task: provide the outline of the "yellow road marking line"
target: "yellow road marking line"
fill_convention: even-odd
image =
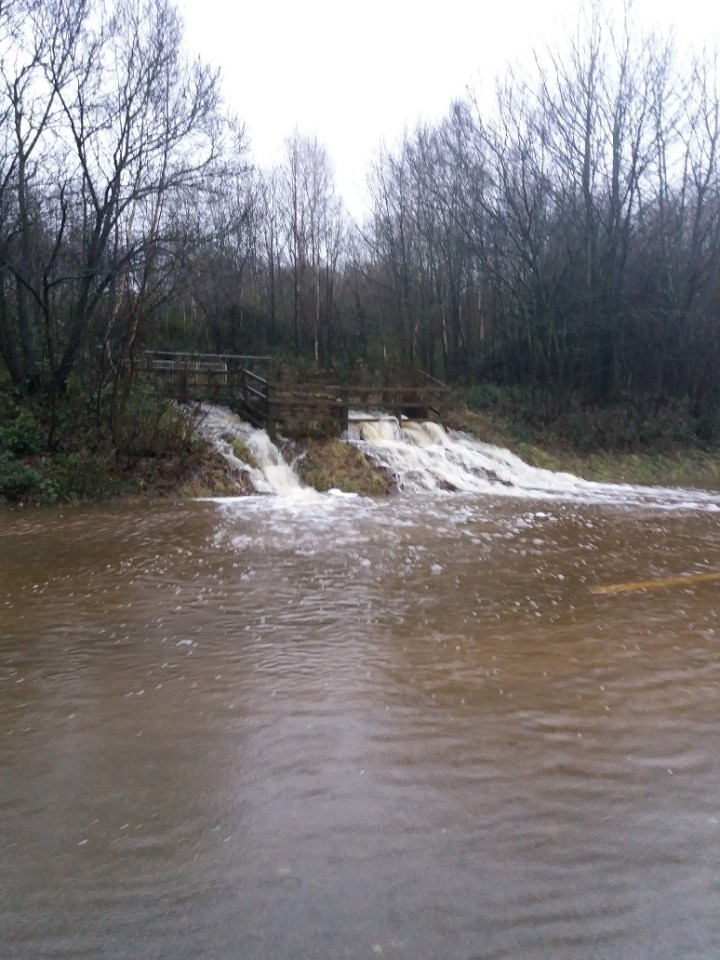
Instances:
[[[629,591],[651,589],[673,586],[679,586],[708,581],[720,580],[720,571],[695,575],[688,575],[614,584],[593,586],[589,590],[595,594],[611,594]]]

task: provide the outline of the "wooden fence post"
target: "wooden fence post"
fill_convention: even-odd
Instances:
[[[275,427],[274,412],[272,398],[272,389],[270,384],[268,381],[266,386],[265,407],[266,430],[271,439],[275,439]]]

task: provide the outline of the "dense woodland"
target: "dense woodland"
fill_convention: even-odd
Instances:
[[[142,350],[155,347],[272,355],[340,370],[347,376],[401,362],[413,364],[475,395],[505,389],[530,398],[537,414],[552,418],[585,407],[683,408],[695,431],[711,442],[720,428],[720,77],[716,50],[690,55],[665,38],[635,32],[629,17],[610,19],[599,5],[588,5],[557,50],[540,48],[532,61],[500,78],[490,107],[468,96],[450,105],[444,120],[409,131],[398,145],[380,151],[368,176],[369,214],[363,223],[351,222],[334,187],[332,160],[317,140],[291,132],[282,161],[272,170],[256,169],[242,123],[224,109],[219,75],[183,53],[182,24],[170,0],[0,0],[0,380],[50,411],[49,445],[60,442],[60,409],[70,394],[83,397],[97,411],[97,425],[115,436],[132,392],[134,365]]]

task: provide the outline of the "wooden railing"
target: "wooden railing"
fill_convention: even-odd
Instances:
[[[239,372],[239,378],[234,385],[237,390],[234,401],[241,407],[241,411],[248,420],[255,426],[266,429],[271,436],[275,434],[273,400],[272,396],[273,388],[269,381],[250,370],[243,368]]]
[[[141,375],[152,378],[166,393],[180,400],[210,400],[228,405],[256,426],[265,429],[272,436],[278,433],[288,436],[340,436],[347,430],[350,411],[367,410],[367,419],[373,419],[373,412],[393,414],[398,418],[442,420],[450,390],[439,381],[423,373],[407,374],[408,379],[416,381],[403,385],[329,385],[323,377],[300,383],[285,384],[280,379],[274,382],[251,369],[256,363],[272,359],[268,357],[219,354],[183,353],[164,351],[147,351],[136,366]]]

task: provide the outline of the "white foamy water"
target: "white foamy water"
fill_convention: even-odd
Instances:
[[[572,474],[544,470],[530,466],[508,450],[481,442],[467,434],[455,431],[447,432],[441,425],[431,422],[404,421],[400,425],[395,418],[385,418],[374,421],[363,420],[361,414],[350,423],[349,439],[395,475],[401,488],[414,492],[444,490],[473,493],[498,492],[498,487],[503,486],[524,490],[558,490],[573,491],[588,484]]]
[[[566,472],[557,472],[531,466],[507,449],[483,442],[461,431],[446,431],[441,425],[431,422],[406,421],[398,422],[396,418],[357,412],[351,414],[348,439],[394,476],[400,489],[414,493],[445,491],[522,497],[561,498],[595,502],[619,502],[631,505],[648,505],[667,508],[699,508],[711,511],[720,509],[717,493],[698,490],[591,482]]]
[[[448,431],[434,422],[402,421],[377,412],[351,412],[347,439],[392,475],[400,491],[408,494],[443,493],[597,502],[664,509],[699,509],[711,512],[720,511],[720,494],[702,490],[591,482],[566,472],[557,472],[531,466],[507,449],[483,442],[461,431]],[[327,497],[302,484],[297,474],[265,431],[256,429],[225,408],[203,405],[198,431],[216,446],[235,473],[247,475],[257,493],[275,495],[296,503],[315,502]],[[243,441],[257,464],[251,467],[235,455],[232,444],[234,438]]]
[[[313,500],[319,496],[316,491],[304,485],[292,467],[283,457],[280,451],[265,431],[256,429],[228,409],[204,403],[201,408],[201,417],[197,428],[199,433],[211,442],[224,457],[235,474],[247,476],[258,493],[275,495],[298,500]],[[236,456],[232,444],[233,439],[242,441],[251,453],[256,465],[250,465]]]

